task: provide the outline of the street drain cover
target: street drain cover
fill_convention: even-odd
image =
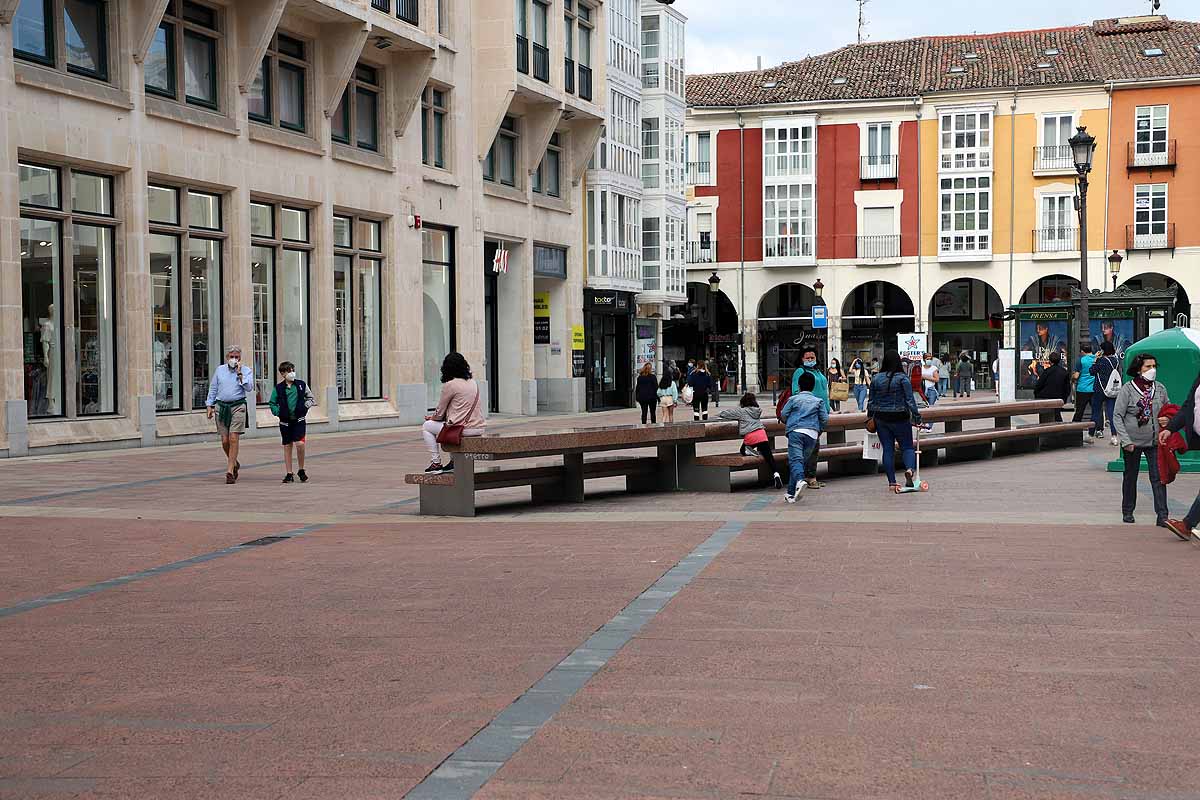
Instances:
[[[288,536],[266,536],[242,544],[243,547],[262,546],[270,545],[282,541],[292,538]]]

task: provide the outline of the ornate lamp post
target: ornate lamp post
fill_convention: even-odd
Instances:
[[[715,347],[713,344],[713,336],[715,335],[716,323],[716,297],[720,290],[720,285],[721,279],[714,271],[708,280],[710,290],[708,300],[709,337],[706,357],[711,358],[715,356]]]
[[[1113,291],[1115,292],[1117,288],[1117,282],[1123,258],[1118,251],[1114,249],[1108,259],[1109,269],[1113,285]]]
[[[1079,126],[1075,135],[1070,138],[1068,143],[1071,148],[1074,162],[1078,175],[1078,196],[1077,205],[1080,222],[1079,240],[1081,265],[1080,288],[1080,304],[1077,322],[1080,342],[1089,341],[1088,272],[1087,207],[1088,176],[1091,171],[1096,145],[1096,138],[1087,133],[1085,126]]]
[[[812,286],[816,298],[820,301],[823,295],[824,284],[819,277]],[[823,299],[821,303],[821,305],[824,305]]]

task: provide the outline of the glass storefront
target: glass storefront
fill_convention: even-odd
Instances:
[[[424,378],[427,389],[427,407],[435,407],[441,391],[441,364],[444,356],[456,348],[454,325],[454,283],[455,279],[453,230],[424,225],[422,232],[424,370]]]

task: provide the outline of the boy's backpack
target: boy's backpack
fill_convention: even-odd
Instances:
[[[1104,395],[1109,398],[1115,398],[1118,394],[1122,385],[1120,371],[1117,365],[1113,365],[1112,370],[1108,378],[1103,387]],[[1107,361],[1113,357],[1106,357]]]

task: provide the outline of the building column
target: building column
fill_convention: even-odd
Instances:
[[[15,93],[12,51],[12,24],[0,25],[0,50],[6,57],[0,60],[0,397],[5,398],[4,412],[0,417],[0,449],[7,449],[10,456],[25,455],[28,445],[26,424],[27,408],[24,393],[21,268],[19,244],[20,235],[17,156],[17,146],[10,133],[16,120],[11,105]]]
[[[1200,328],[1200,303],[1194,303],[1190,305],[1189,322],[1189,328]]]
[[[409,225],[406,211],[393,217],[396,233],[393,237],[394,255],[387,271],[391,278],[392,323],[388,339],[392,344],[389,355],[394,369],[394,382],[387,384],[395,387],[393,400],[401,425],[418,425],[423,421],[428,402],[424,371],[424,291],[422,261],[423,232]],[[456,272],[462,268],[456,259],[455,266]]]

